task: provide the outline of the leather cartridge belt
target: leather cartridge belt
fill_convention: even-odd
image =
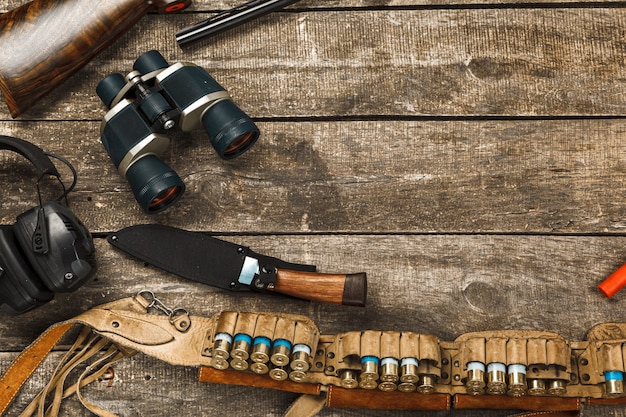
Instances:
[[[489,408],[550,411],[559,410],[578,410],[582,404],[626,404],[623,382],[626,353],[626,323],[605,323],[593,327],[585,341],[570,342],[558,334],[544,331],[508,330],[467,333],[452,341],[443,341],[433,335],[410,332],[367,330],[322,335],[312,319],[300,315],[227,311],[209,318],[189,315],[184,309],[168,309],[148,291],[136,296],[96,307],[66,322],[53,326],[28,348],[0,380],[0,391],[9,402],[13,395],[10,391],[21,385],[13,371],[18,369],[20,374],[33,372],[41,360],[60,338],[75,323],[86,325],[97,335],[112,342],[124,353],[139,351],[172,364],[200,367],[200,381],[264,387],[311,395],[305,397],[322,398],[325,406],[366,408],[441,410],[453,408]],[[157,310],[166,314],[153,314]]]
[[[216,317],[203,342],[201,381],[265,386],[303,393],[327,392],[328,406],[375,408],[440,410],[449,408],[453,399],[455,408],[493,408],[535,410],[561,410],[577,409],[581,400],[593,403],[618,404],[625,403],[623,379],[625,369],[626,323],[602,323],[591,330],[586,341],[570,342],[558,334],[544,331],[508,330],[468,333],[451,342],[443,341],[432,335],[409,332],[365,330],[320,336],[317,326],[309,318],[298,316],[226,311]],[[274,381],[269,383],[258,377]]]

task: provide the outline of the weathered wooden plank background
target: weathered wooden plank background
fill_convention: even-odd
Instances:
[[[546,329],[579,341],[594,323],[624,320],[625,292],[607,301],[595,286],[626,260],[625,208],[626,68],[624,64],[626,11],[622,1],[444,1],[329,1],[306,1],[181,50],[174,41],[175,31],[239,2],[196,1],[192,9],[176,16],[149,15],[59,89],[16,120],[0,105],[0,133],[21,137],[68,158],[79,171],[79,182],[70,199],[72,209],[96,236],[99,273],[76,293],[60,295],[44,306],[16,318],[3,315],[0,321],[0,369],[5,370],[13,358],[48,326],[96,305],[150,288],[169,305],[185,307],[194,314],[207,315],[230,309],[298,312],[314,318],[324,333],[370,328],[419,331],[450,340],[465,332],[503,328]],[[204,66],[229,91],[239,105],[257,121],[263,136],[253,150],[228,163],[217,158],[203,133],[176,134],[169,152],[163,157],[182,177],[188,188],[180,204],[157,216],[145,215],[131,197],[127,183],[118,175],[99,142],[100,121],[106,110],[93,91],[99,80],[113,71],[129,72],[135,57],[150,49],[159,49],[170,62],[185,60]],[[210,233],[290,261],[317,264],[322,272],[368,272],[369,304],[364,309],[317,304],[271,296],[233,294],[183,280],[133,260],[107,246],[106,234],[136,223],[159,223]],[[174,415],[282,415],[295,395],[248,388],[199,384],[194,369],[172,367],[139,355],[116,366],[114,380],[96,383],[85,392],[92,401],[123,416]],[[0,151],[0,222],[6,224],[37,202],[29,163],[10,153]],[[54,365],[54,356],[22,391],[9,415],[16,415],[43,384]],[[321,416],[425,416],[431,413],[326,409]],[[584,416],[626,416],[625,409],[607,408],[585,410]],[[454,416],[507,416],[513,412],[455,411]],[[66,415],[89,415],[71,399],[63,407]],[[23,0],[4,0],[0,12],[24,4]]]

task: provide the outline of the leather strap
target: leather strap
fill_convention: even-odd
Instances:
[[[133,297],[110,303],[89,311],[73,319],[53,325],[23,351],[0,378],[0,415],[3,415],[21,388],[36,370],[54,347],[69,330],[76,324],[86,324],[90,329],[94,328],[90,324],[97,322],[108,308],[120,308],[125,311],[144,311],[148,303],[141,297]],[[66,396],[79,389],[77,385],[69,388]],[[130,349],[126,353],[131,354]],[[66,357],[71,353],[72,348]],[[79,345],[78,341],[75,346]]]
[[[544,396],[524,396],[520,397],[500,396],[479,396],[458,394],[454,396],[454,408],[459,409],[523,409],[536,412],[574,412],[578,413],[581,407],[580,398],[564,398]]]
[[[283,417],[313,417],[323,409],[326,404],[326,398],[319,395],[302,394],[289,408]]]
[[[235,385],[248,386],[285,391],[302,394],[319,396],[322,393],[320,384],[305,384],[288,381],[277,381],[262,375],[248,373],[244,373],[230,370],[218,370],[213,368],[202,366],[199,372],[199,381],[209,383]]]
[[[72,322],[67,322],[52,326],[47,330],[34,342],[24,350],[12,364],[0,379],[0,416],[4,413],[23,385],[31,376],[52,349],[64,335],[72,326]]]

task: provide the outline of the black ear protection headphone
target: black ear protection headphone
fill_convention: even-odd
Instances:
[[[60,203],[75,186],[77,177],[76,172],[70,163],[61,157],[45,152],[34,144],[17,138],[0,135],[0,150],[8,150],[16,152],[27,158],[34,165],[38,172],[37,187],[39,205],[19,215],[13,225],[0,225],[0,309],[12,315],[20,314],[50,301],[56,292],[71,292],[81,286],[95,271],[96,267],[94,254],[95,250],[91,235],[87,229],[68,207]],[[43,202],[39,183],[46,176],[55,176],[63,188],[63,192],[55,201]],[[63,162],[71,169],[74,178],[70,187],[66,189],[55,166],[49,157],[55,158]]]

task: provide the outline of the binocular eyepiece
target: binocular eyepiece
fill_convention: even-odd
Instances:
[[[169,146],[170,140],[164,133],[177,126],[183,131],[187,132],[204,127],[212,145],[220,157],[226,160],[234,158],[244,153],[256,142],[260,135],[259,130],[250,117],[237,107],[225,89],[201,67],[190,63],[177,63],[170,65],[159,52],[153,50],[142,55],[134,62],[133,69],[126,77],[118,73],[114,73],[101,80],[96,89],[98,96],[110,110],[105,114],[101,127],[101,142],[120,173],[127,178],[136,199],[147,213],[159,213],[181,198],[186,186],[175,172],[159,158]]]

